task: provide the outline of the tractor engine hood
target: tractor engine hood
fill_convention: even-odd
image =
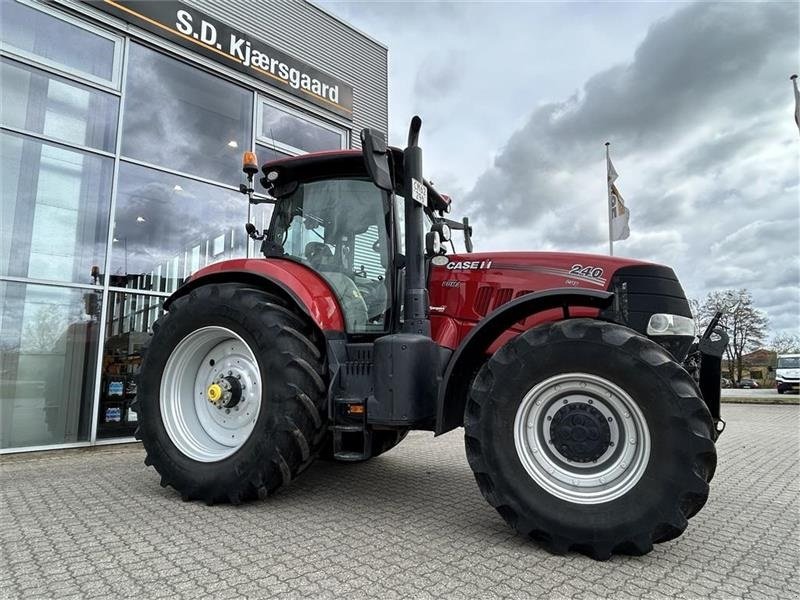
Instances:
[[[488,252],[484,253],[458,254],[434,259],[433,272],[448,279],[462,280],[464,276],[486,283],[517,285],[536,284],[531,291],[562,287],[581,287],[591,289],[609,289],[609,280],[619,268],[634,266],[657,266],[631,259],[588,254],[545,252]],[[670,271],[667,267],[660,267]]]
[[[478,322],[507,302],[526,294],[557,288],[577,288],[612,291],[615,295],[613,306],[600,314],[597,309],[584,308],[575,311],[572,316],[598,317],[625,325],[647,336],[648,322],[653,314],[660,313],[692,318],[691,310],[680,283],[671,268],[627,258],[575,253],[535,252],[486,252],[435,257],[432,261],[429,282],[432,318],[449,318],[459,325]],[[693,336],[668,342],[660,339],[680,361],[684,357]],[[542,314],[519,323],[514,329],[521,331],[545,321],[560,318],[556,310],[553,315]]]

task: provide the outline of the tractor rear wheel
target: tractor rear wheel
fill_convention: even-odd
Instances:
[[[186,500],[199,499],[211,503],[227,501],[234,503],[264,497],[288,483],[315,459],[326,430],[326,393],[324,356],[320,350],[321,341],[311,324],[279,297],[239,284],[208,284],[173,302],[169,311],[154,326],[155,334],[146,352],[139,381],[136,409],[139,415],[138,438],[142,441],[147,454],[145,461],[160,473],[162,486],[172,485]]]
[[[687,520],[704,506],[716,463],[713,422],[691,376],[659,345],[622,326],[588,319],[576,319],[547,324],[523,333],[506,344],[481,368],[471,388],[465,416],[465,440],[468,459],[483,495],[516,530],[559,554],[574,550],[604,561],[615,553],[642,555],[650,551],[653,544],[673,539],[686,530]]]

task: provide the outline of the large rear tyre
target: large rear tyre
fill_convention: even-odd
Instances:
[[[227,501],[234,503],[267,496],[288,483],[315,459],[326,430],[324,355],[320,352],[321,341],[313,327],[278,296],[238,284],[210,284],[174,301],[169,311],[157,322],[141,370],[137,394],[138,434],[147,453],[145,464],[152,465],[161,476],[161,486],[173,486],[185,500],[198,499],[211,503]]]
[[[503,346],[480,370],[471,388],[465,416],[465,440],[468,459],[482,494],[513,528],[558,554],[574,550],[604,561],[614,553],[641,555],[651,551],[653,544],[673,539],[686,530],[687,520],[705,505],[716,462],[713,421],[691,376],[659,345],[622,326],[586,319],[575,319],[549,324],[527,331]]]

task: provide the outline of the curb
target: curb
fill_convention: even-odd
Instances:
[[[761,397],[739,396],[730,396],[721,398],[721,403],[742,404],[780,405],[800,405],[800,396],[796,395],[777,395],[774,397]]]

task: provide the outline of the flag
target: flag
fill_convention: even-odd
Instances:
[[[629,221],[630,212],[626,207],[623,199],[615,184],[618,175],[610,159],[607,146],[607,174],[610,230],[610,241],[626,240],[630,236]]]
[[[797,75],[792,75],[790,78],[793,83],[795,103],[795,109],[794,118],[800,132],[800,90],[798,92]]]

